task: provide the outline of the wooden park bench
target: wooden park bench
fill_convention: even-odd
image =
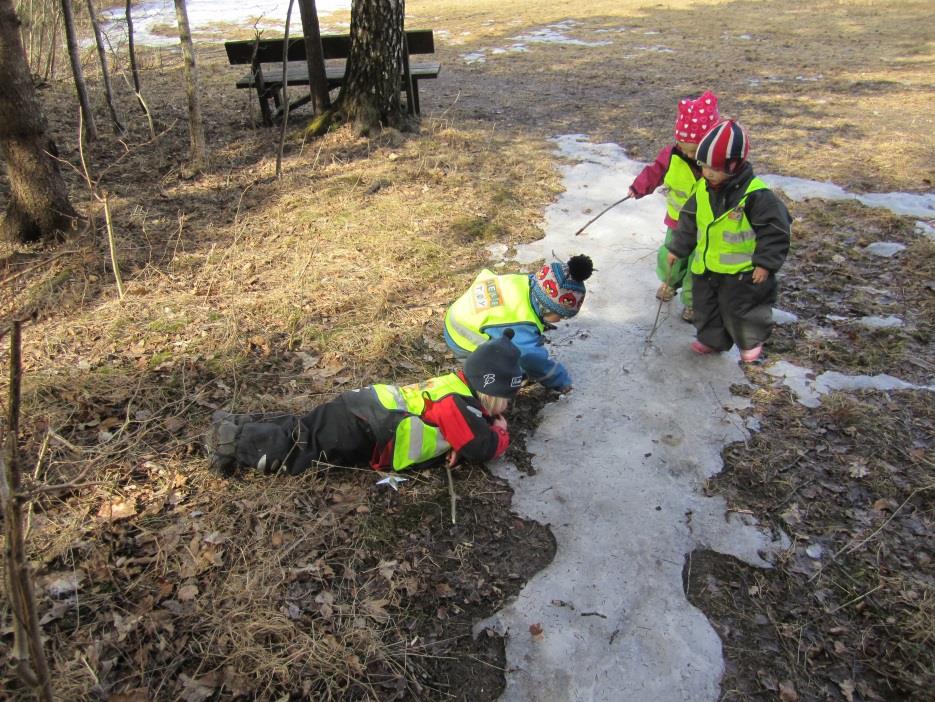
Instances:
[[[282,83],[283,38],[273,39],[245,40],[224,42],[230,65],[251,65],[251,71],[236,82],[236,88],[251,88],[256,90],[265,124],[272,125],[274,116],[280,116],[283,106]],[[407,106],[410,114],[420,114],[418,87],[419,80],[437,78],[441,66],[438,62],[412,63],[408,56],[434,54],[433,30],[424,30],[407,30],[403,63],[401,67],[402,89],[407,94]],[[350,35],[321,35],[329,90],[340,86],[345,82],[346,61],[349,55]],[[289,38],[287,73],[286,85],[309,85],[304,37]],[[290,101],[290,110],[307,102],[312,98],[307,94],[294,101]],[[270,99],[277,110],[271,110]]]

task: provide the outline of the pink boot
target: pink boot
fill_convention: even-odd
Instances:
[[[711,348],[697,340],[693,340],[690,345],[691,350],[697,354],[703,355],[706,354],[715,353],[715,349]]]
[[[764,345],[760,344],[750,349],[741,350],[740,355],[742,362],[749,363],[756,361],[760,356]]]

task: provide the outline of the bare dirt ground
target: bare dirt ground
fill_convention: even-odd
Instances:
[[[40,609],[57,695],[63,699],[147,700],[152,699],[495,699],[502,689],[502,641],[470,637],[471,624],[495,610],[550,559],[554,545],[546,528],[511,516],[509,488],[478,465],[457,471],[458,525],[451,526],[445,474],[420,472],[398,492],[375,488],[373,473],[324,471],[288,480],[252,475],[227,482],[206,474],[200,443],[214,408],[301,410],[345,389],[380,380],[416,381],[452,366],[441,342],[440,314],[487,258],[482,244],[530,240],[559,184],[546,137],[571,131],[619,143],[646,161],[669,139],[676,99],[710,88],[721,96],[721,108],[749,127],[758,170],[836,183],[858,191],[932,190],[933,64],[929,6],[923,2],[676,2],[654,5],[599,0],[579,9],[531,1],[520,8],[476,0],[469,3],[408,2],[408,26],[439,29],[440,79],[422,85],[423,127],[416,137],[389,132],[369,142],[339,130],[316,142],[302,139],[303,112],[293,116],[282,181],[274,181],[275,133],[251,126],[257,109],[216,46],[199,52],[212,167],[200,178],[183,178],[187,139],[180,69],[171,53],[151,61],[142,78],[161,132],[152,142],[129,94],[119,104],[132,129],[124,144],[106,134],[105,110],[98,110],[102,139],[89,150],[89,168],[113,207],[126,297],[117,301],[106,243],[101,233],[77,235],[60,247],[3,248],[2,308],[33,313],[25,334],[23,456],[32,484],[88,483],[39,496],[30,510],[30,545],[39,583]],[[767,572],[705,552],[685,562],[686,593],[720,631],[728,664],[723,700],[928,700],[935,670],[931,395],[911,392],[835,395],[813,410],[800,406],[760,368],[752,368],[745,388],[762,428],[748,442],[725,450],[725,470],[708,487],[794,537],[794,547]],[[933,382],[933,243],[913,233],[914,220],[848,203],[790,203],[797,224],[780,304],[800,320],[777,330],[768,354],[820,371],[891,374],[920,384]],[[53,82],[40,93],[63,159],[77,167],[76,112],[68,82]],[[547,393],[526,389],[514,411],[512,460],[533,471],[523,442]],[[598,46],[526,42],[527,52],[493,53],[548,25],[563,21],[562,34]],[[864,331],[828,316],[900,315],[905,327]],[[872,241],[902,241],[909,248],[893,260],[870,257],[861,248]],[[66,170],[76,206],[96,216],[77,172]],[[18,680],[4,673],[0,688],[11,699],[28,697]],[[9,655],[9,628],[2,629],[0,659]],[[483,53],[485,63],[466,63],[467,53]]]

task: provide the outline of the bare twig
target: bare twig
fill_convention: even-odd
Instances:
[[[116,247],[113,225],[107,194],[105,192],[101,197],[104,211],[111,259],[119,299],[124,299],[125,293],[120,268],[117,258]]]
[[[14,320],[11,331],[9,397],[7,420],[7,433],[0,475],[0,495],[3,505],[5,536],[6,575],[9,605],[13,616],[14,642],[12,656],[17,662],[17,668],[24,681],[37,688],[37,694],[46,702],[53,701],[51,680],[42,642],[29,561],[26,555],[23,522],[22,497],[20,493],[21,477],[18,461],[18,443],[22,374],[21,350],[22,346],[22,322]]]
[[[632,197],[630,194],[608,206],[597,215],[591,219],[583,226],[574,233],[574,237],[580,235],[585,229],[611,209],[631,198]]]
[[[285,25],[283,47],[282,94],[283,105],[281,130],[277,153],[276,166],[275,174],[277,179],[281,178],[282,174],[282,158],[288,121],[290,104],[288,94],[288,63],[289,33],[291,17],[294,0],[290,0],[288,7]]]
[[[451,510],[451,521],[454,526],[456,523],[456,501],[457,497],[455,493],[452,472],[450,466],[446,466]]]

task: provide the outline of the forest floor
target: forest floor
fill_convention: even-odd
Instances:
[[[303,411],[341,391],[378,381],[409,382],[444,372],[454,365],[440,338],[443,309],[488,261],[490,243],[514,245],[539,237],[542,212],[562,187],[549,137],[570,132],[621,144],[633,158],[648,160],[669,140],[676,100],[709,88],[721,95],[721,110],[749,127],[757,171],[833,182],[854,192],[932,192],[933,51],[927,2],[884,8],[872,2],[593,2],[573,13],[552,3],[407,2],[407,26],[435,28],[442,75],[422,85],[423,121],[418,135],[390,131],[366,141],[341,128],[316,141],[303,138],[307,109],[292,114],[280,179],[274,178],[278,132],[257,126],[255,98],[233,87],[242,70],[227,65],[220,45],[198,47],[211,167],[197,178],[186,174],[186,105],[178,58],[169,51],[147,54],[142,87],[158,123],[154,140],[121,80],[114,81],[129,134],[120,141],[108,133],[104,105],[98,99],[100,139],[86,151],[90,178],[111,206],[125,297],[118,299],[101,212],[80,175],[76,109],[68,81],[52,81],[39,91],[75,202],[97,225],[56,246],[8,246],[0,251],[2,313],[25,313],[22,460],[30,488],[69,483],[63,490],[38,490],[29,508],[29,544],[56,697],[69,700],[350,699],[493,700],[503,691],[504,642],[494,635],[472,638],[472,625],[499,608],[552,558],[555,546],[548,528],[510,513],[511,488],[479,465],[456,469],[457,524],[452,525],[445,472],[414,472],[398,492],[376,484],[373,471],[321,469],[293,479],[246,475],[227,481],[207,473],[201,441],[213,409]],[[767,571],[704,550],[691,554],[685,564],[685,594],[708,616],[724,642],[723,700],[926,700],[935,674],[933,402],[927,391],[833,393],[809,409],[768,374],[769,364],[749,368],[737,394],[748,396],[760,431],[724,452],[724,469],[706,488],[793,538],[793,546]],[[921,385],[934,384],[935,242],[917,232],[916,220],[849,202],[788,202],[797,223],[778,305],[799,320],[776,328],[767,362],[785,360],[821,373],[888,374]],[[549,393],[526,387],[512,412],[510,458],[524,471],[536,470],[524,444]],[[0,692],[11,699],[29,697],[9,671],[9,612],[2,611]],[[896,315],[903,326],[870,329],[837,319]],[[864,247],[876,241],[905,243],[906,250],[890,258],[871,256]]]

